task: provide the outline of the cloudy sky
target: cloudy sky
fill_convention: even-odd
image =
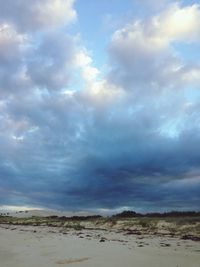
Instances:
[[[0,0],[0,207],[5,206],[35,207],[66,210],[117,210],[128,208],[139,211],[188,210],[199,210],[200,196],[200,8],[199,1],[185,0],[180,1],[156,0],[50,0]]]

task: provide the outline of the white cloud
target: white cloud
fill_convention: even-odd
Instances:
[[[27,40],[27,35],[19,34],[11,25],[3,24],[0,27],[0,78],[1,82],[0,87],[0,95],[8,94],[14,91],[22,90],[29,87],[29,80],[25,73],[25,69],[23,63]]]
[[[10,23],[14,25],[19,31],[31,31],[47,29],[65,24],[71,23],[76,17],[76,12],[73,7],[74,0],[28,0],[30,1],[24,0],[14,0],[16,1],[11,0],[3,1],[5,0],[0,0],[0,21]]]
[[[200,5],[196,4],[189,6],[182,7],[177,3],[172,5],[165,11],[160,15],[153,18],[152,22],[152,26],[155,36],[157,35],[160,38],[165,39],[168,43],[172,41],[183,41],[187,42],[200,41]]]
[[[0,58],[1,62],[5,62],[9,61],[9,57],[13,59],[13,56],[16,55],[16,56],[18,55],[17,50],[19,50],[21,45],[23,44],[25,36],[22,35],[17,33],[11,26],[6,24],[2,24],[1,26],[0,24],[0,47],[1,45],[0,54]]]
[[[86,50],[87,49],[80,49],[80,50],[75,56],[74,61],[75,67],[76,65],[79,69],[80,68],[81,75],[83,79],[86,83],[90,83],[95,81],[96,80],[99,73],[100,73],[99,70],[92,65],[93,63],[93,62],[92,58],[91,58]]]
[[[184,68],[181,76],[182,84],[183,84],[195,87],[198,87],[200,84],[200,66],[196,65],[198,66],[190,67],[185,69]]]
[[[73,21],[76,17],[76,13],[73,6],[74,0],[33,0],[27,1],[23,0],[9,1],[4,1],[0,0],[0,80],[1,78],[0,93],[1,96],[18,94],[39,89],[52,90],[60,90],[68,86],[71,75],[71,71],[73,68],[73,59],[75,52],[75,37],[69,36],[63,29],[66,25]],[[36,31],[40,31],[38,35]]]
[[[109,78],[112,81],[122,86],[127,90],[140,91],[144,88],[151,94],[151,89],[159,88],[159,90],[169,87],[173,88],[179,85],[179,87],[184,86],[183,81],[187,79],[188,82],[193,79],[197,80],[199,66],[187,66],[187,61],[183,58],[178,57],[174,44],[176,42],[180,43],[185,42],[187,43],[199,41],[200,35],[200,10],[199,5],[194,5],[182,7],[176,3],[177,4],[171,4],[166,10],[155,16],[142,20],[136,20],[120,29],[113,34],[109,50],[111,61],[111,72]],[[191,79],[185,78],[191,75]]]

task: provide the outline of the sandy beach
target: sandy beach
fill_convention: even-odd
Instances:
[[[65,232],[60,228],[51,227],[0,225],[0,267],[50,267],[63,266],[100,267],[133,267],[131,266],[140,267],[200,267],[200,248],[199,243],[191,240],[181,240],[177,238],[164,237],[125,235],[121,233],[113,231],[93,230],[86,230],[76,231],[72,229],[65,230]]]

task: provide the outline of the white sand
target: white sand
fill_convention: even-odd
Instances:
[[[98,267],[189,267],[200,267],[200,247],[199,242],[179,240],[180,239],[157,237],[125,236],[120,233],[101,231],[92,231],[85,230],[80,233],[68,229],[65,234],[58,232],[62,230],[58,228],[14,226],[0,225],[0,267],[48,267],[65,266]],[[99,242],[102,237],[108,238],[105,242]]]

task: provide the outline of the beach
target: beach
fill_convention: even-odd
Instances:
[[[53,267],[60,266],[103,267],[157,267],[200,267],[200,248],[199,243],[191,240],[181,240],[176,237],[170,237],[146,235],[126,235],[123,233],[115,231],[95,230],[88,230],[84,229],[80,231],[69,229],[64,230],[58,227],[11,225],[0,225],[0,267]]]

